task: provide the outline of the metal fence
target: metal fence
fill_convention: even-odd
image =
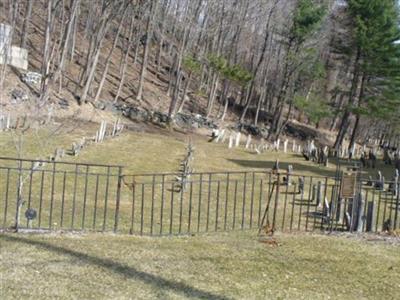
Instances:
[[[360,180],[356,197],[348,199],[339,198],[342,178],[303,175],[254,171],[194,173],[186,178],[181,178],[179,174],[145,174],[125,175],[121,166],[0,158],[0,225],[3,229],[11,227],[54,230],[77,230],[108,231],[144,235],[165,235],[188,234],[268,227],[281,231],[345,230],[352,231],[368,231],[377,232],[400,228],[400,219],[399,182],[386,182],[383,187],[377,182]]]
[[[35,160],[0,158],[0,196],[2,200],[0,204],[0,223],[3,228],[17,227],[22,228],[26,227],[42,229],[66,229],[73,230],[86,229],[106,231],[112,229],[116,230],[118,225],[119,203],[121,188],[122,167],[108,165],[60,162]],[[32,220],[27,219],[31,211]]]

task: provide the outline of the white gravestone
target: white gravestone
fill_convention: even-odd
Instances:
[[[251,135],[248,135],[247,138],[245,148],[248,149],[250,145],[251,141]]]
[[[287,139],[284,141],[283,148],[284,153],[287,153],[287,149],[288,141]]]
[[[236,135],[235,147],[239,147],[240,143],[241,134],[239,131]]]

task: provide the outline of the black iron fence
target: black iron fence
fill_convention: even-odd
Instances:
[[[72,230],[87,229],[106,231],[112,229],[116,230],[118,226],[119,202],[121,190],[121,183],[122,167],[118,166],[101,165],[33,160],[0,158],[0,196],[2,200],[0,204],[0,223],[3,228],[17,227],[21,228],[25,227],[45,229],[68,229]]]
[[[400,228],[400,210],[399,191],[400,187],[398,182],[387,182],[382,186],[381,182],[360,180],[355,198],[341,199],[340,194],[342,179],[338,178],[280,173],[254,171],[194,173],[184,179],[178,174],[148,174],[124,175],[122,166],[83,164],[34,160],[0,158],[0,225],[3,229],[10,228],[25,228],[55,230],[77,230],[110,231],[143,235],[168,235],[262,228],[283,231],[341,230],[378,232]]]

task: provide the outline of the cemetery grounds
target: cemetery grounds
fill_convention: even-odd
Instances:
[[[153,298],[170,299],[193,298],[218,299],[340,299],[400,299],[400,245],[398,239],[383,235],[352,235],[344,233],[325,235],[316,231],[308,233],[275,233],[276,246],[262,243],[255,230],[210,233],[186,236],[152,237],[122,234],[75,232],[54,232],[42,234],[4,233],[0,235],[0,255],[1,297],[5,299],[28,298],[119,298]],[[67,156],[62,160],[124,165],[126,173],[167,172],[176,171],[185,154],[188,138],[184,134],[161,131],[139,133],[126,131],[114,139],[85,148],[77,157]],[[296,173],[313,176],[333,176],[336,170],[333,165],[327,168],[304,160],[300,155],[268,151],[258,156],[244,148],[228,149],[226,145],[209,143],[205,137],[193,135],[192,142],[195,148],[193,166],[195,172],[239,171],[245,169],[262,170],[272,167],[277,158],[281,163],[280,168],[286,168],[287,164],[292,164]],[[54,136],[49,131],[29,131],[21,138],[9,132],[0,135],[0,155],[12,157],[18,156],[31,158],[42,157],[52,153],[56,147],[69,147],[73,141],[94,130],[94,125],[86,124],[70,130],[65,128]],[[391,174],[391,169],[379,162],[378,167],[388,179]],[[19,152],[16,145],[22,145]],[[376,169],[370,174],[375,176]]]

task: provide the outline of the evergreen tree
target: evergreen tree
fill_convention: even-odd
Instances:
[[[352,133],[349,147],[351,148],[355,141],[360,120],[362,114],[368,114],[377,116],[382,113],[370,108],[378,107],[382,108],[393,105],[395,98],[399,96],[396,92],[400,67],[400,52],[399,45],[394,42],[400,38],[399,19],[398,7],[395,0],[348,0],[348,13],[353,20],[352,40],[351,48],[353,51],[349,53],[354,57],[353,70],[353,78],[349,96],[349,102],[344,111],[340,128],[336,139],[335,146],[336,150],[340,147],[349,128],[351,121],[351,116],[355,113],[356,119]]]

